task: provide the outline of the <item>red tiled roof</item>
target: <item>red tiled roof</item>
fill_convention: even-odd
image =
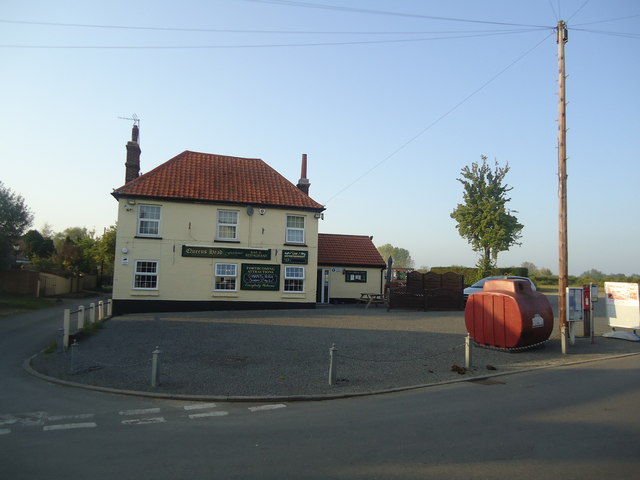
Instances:
[[[369,236],[332,234],[318,233],[318,264],[322,265],[376,267],[385,268],[386,264]]]
[[[281,206],[303,209],[324,210],[323,206],[313,200],[262,160],[185,151],[112,192],[113,197],[142,197],[183,201],[193,201],[236,204]]]

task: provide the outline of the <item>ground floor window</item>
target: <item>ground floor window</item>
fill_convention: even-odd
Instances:
[[[134,289],[139,289],[154,290],[158,288],[158,261],[148,260],[138,260],[135,262],[134,285]]]
[[[292,266],[285,266],[284,292],[304,292],[304,282],[305,274],[304,267]]]
[[[237,264],[227,263],[215,263],[215,271],[214,290],[219,291],[236,291],[237,268]]]
[[[367,272],[365,271],[352,271],[346,270],[345,273],[345,281],[348,282],[353,282],[366,283],[367,281]]]

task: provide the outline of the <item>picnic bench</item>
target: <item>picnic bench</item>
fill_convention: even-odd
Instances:
[[[365,303],[366,303],[365,310],[372,304],[373,304],[377,307],[378,304],[384,304],[384,296],[380,293],[370,293],[366,292],[361,294],[359,301]]]

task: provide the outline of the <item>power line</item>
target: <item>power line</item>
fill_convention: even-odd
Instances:
[[[327,199],[324,203],[325,206],[332,200],[339,195],[350,188],[356,183],[366,176],[381,165],[396,155],[405,148],[423,135],[429,130],[439,123],[478,93],[494,81],[513,66],[533,51],[548,39],[554,33],[552,32],[532,47],[527,50],[469,94],[447,111],[429,124],[416,134],[393,151],[381,160],[340,190]]]
[[[418,42],[489,37],[501,35],[507,35],[519,33],[528,33],[532,31],[540,31],[537,29],[531,29],[529,30],[506,31],[490,33],[482,33],[463,35],[456,35],[422,38],[413,38],[378,40],[342,41],[328,42],[292,43],[266,44],[226,45],[150,45],[146,46],[126,45],[32,45],[10,44],[0,44],[0,48],[33,49],[120,49],[125,50],[129,49],[134,50],[154,49],[158,50],[167,49],[237,49],[260,48],[308,47],[337,46],[355,45],[384,44]]]
[[[201,33],[227,33],[250,34],[282,34],[305,35],[406,35],[476,33],[497,33],[504,32],[507,30],[474,30],[420,31],[314,31],[290,30],[237,29],[203,28],[170,27],[125,25],[112,25],[73,23],[45,22],[21,20],[0,19],[0,23],[40,26],[48,26],[70,28],[110,29],[123,30],[162,31]],[[548,28],[554,27],[528,27],[533,29]]]
[[[568,17],[567,22],[571,20],[576,15],[588,4],[590,0],[585,0],[585,1],[572,15]],[[566,25],[566,22],[565,23]]]
[[[631,15],[622,17],[617,17],[609,19],[602,20],[584,23],[579,24],[575,24],[572,28],[588,25],[590,25],[609,22],[616,21],[625,20],[640,17],[640,14],[633,14],[635,15]]]
[[[545,26],[504,22],[480,20],[450,17],[435,16],[419,14],[396,12],[350,7],[338,6],[315,3],[308,3],[300,1],[288,0],[244,0],[250,2],[288,6],[338,11],[357,13],[361,13],[381,15],[424,19],[446,21],[469,23],[514,26],[541,28],[549,28]]]
[[[640,33],[615,32],[609,31],[589,29],[577,28],[572,28],[572,31],[579,31],[603,35],[622,37],[637,39],[640,39]]]

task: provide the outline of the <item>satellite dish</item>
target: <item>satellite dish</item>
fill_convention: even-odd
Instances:
[[[254,210],[252,206],[248,206],[246,210],[248,216],[252,216],[254,212]]]

